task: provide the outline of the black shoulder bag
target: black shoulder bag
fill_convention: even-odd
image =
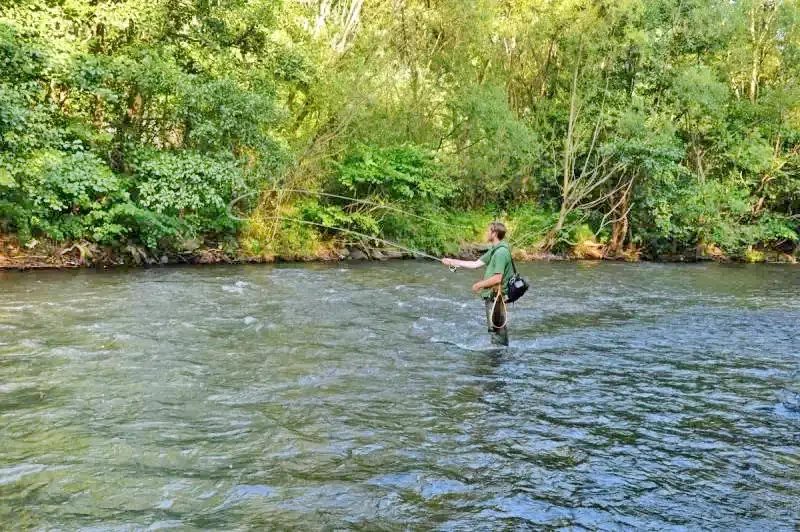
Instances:
[[[517,271],[514,263],[513,256],[511,259],[513,274],[507,283],[507,295],[506,302],[514,302],[523,296],[529,288],[529,284]]]

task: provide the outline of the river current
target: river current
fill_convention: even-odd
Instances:
[[[322,529],[391,530],[670,530],[797,530],[800,515],[800,268],[788,266],[542,263],[519,265],[533,287],[510,311],[510,348],[492,348],[487,337],[481,302],[469,293],[478,272],[451,272],[429,261],[196,267],[137,270],[0,272],[0,529],[127,530],[177,528],[188,530]]]

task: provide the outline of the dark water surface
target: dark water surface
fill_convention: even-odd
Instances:
[[[125,271],[0,273],[0,517],[2,528],[119,529],[430,529],[453,530],[524,529],[718,529],[795,530],[800,524],[800,273],[798,267],[568,263],[523,265],[533,291],[511,310],[511,349],[493,352],[486,337],[481,304],[468,292],[477,272],[451,273],[434,263],[408,262],[360,264],[214,267]]]

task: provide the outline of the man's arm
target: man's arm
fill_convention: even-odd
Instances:
[[[492,288],[501,284],[503,278],[503,274],[498,273],[484,280],[476,282],[472,287],[472,290],[475,294],[484,289]]]
[[[442,263],[447,266],[458,267],[469,269],[477,269],[483,267],[485,264],[481,260],[469,261],[447,258],[442,259]]]

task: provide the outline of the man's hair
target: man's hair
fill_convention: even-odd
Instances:
[[[498,221],[493,221],[489,226],[490,231],[494,232],[499,240],[503,240],[505,236],[507,231],[506,227],[503,223]]]

